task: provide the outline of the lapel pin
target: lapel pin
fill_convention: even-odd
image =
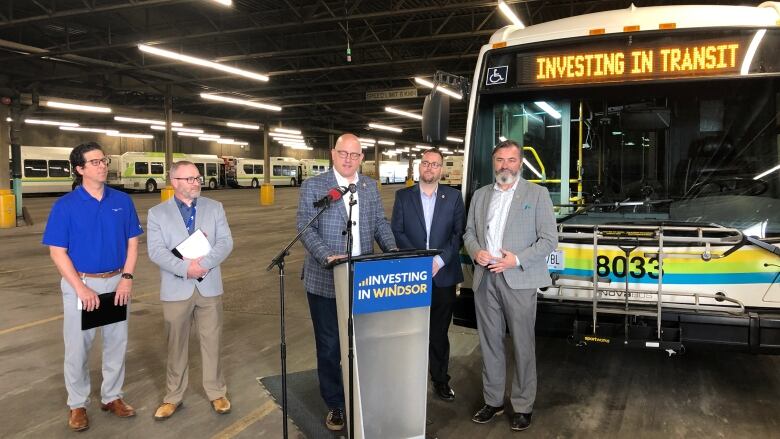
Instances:
[[[443,195],[442,193],[441,198],[444,199],[445,197],[444,193]]]

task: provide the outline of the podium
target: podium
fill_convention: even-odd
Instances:
[[[426,412],[429,330],[429,315],[432,291],[432,261],[438,250],[414,250],[389,253],[358,256],[352,258],[353,277],[353,376],[354,429],[350,438],[425,438]],[[345,258],[334,264],[334,279],[338,313],[341,360],[347,415],[351,417],[349,399],[349,382],[348,333],[350,268]]]

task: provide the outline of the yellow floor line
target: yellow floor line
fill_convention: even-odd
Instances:
[[[261,406],[231,425],[220,432],[213,435],[211,439],[230,439],[234,437],[256,422],[262,419],[274,410],[276,406],[275,402],[269,399]]]

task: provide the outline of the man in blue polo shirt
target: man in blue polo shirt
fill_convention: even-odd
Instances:
[[[61,288],[63,295],[64,318],[63,331],[65,348],[64,375],[70,409],[69,427],[76,431],[86,430],[89,426],[86,409],[89,402],[90,384],[88,365],[89,352],[97,329],[81,330],[81,309],[91,312],[99,307],[99,294],[116,292],[114,305],[129,304],[132,289],[133,273],[137,260],[138,236],[143,233],[132,199],[126,194],[106,186],[108,159],[98,144],[91,142],[74,147],[69,157],[77,185],[74,191],[58,199],[53,206],[48,219],[42,242],[50,247],[50,255],[62,277]],[[103,340],[102,365],[101,409],[122,417],[135,416],[135,410],[123,401],[122,389],[125,372],[125,357],[127,341],[127,320],[101,327]]]

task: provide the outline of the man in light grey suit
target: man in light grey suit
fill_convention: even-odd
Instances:
[[[200,341],[203,371],[203,386],[214,410],[220,414],[228,413],[232,407],[226,396],[226,386],[220,362],[220,350],[222,327],[222,299],[223,289],[220,265],[232,252],[233,242],[222,203],[200,196],[202,179],[196,166],[189,161],[179,161],[170,168],[171,183],[174,189],[174,197],[150,209],[148,215],[148,253],[151,260],[161,267],[161,285],[160,292],[167,335],[168,350],[167,371],[167,393],[154,416],[156,420],[164,420],[172,416],[181,403],[188,383],[188,347],[191,324],[196,321]],[[192,260],[178,258],[171,251],[199,229],[204,233],[212,248],[205,256]]]
[[[522,148],[514,141],[508,140],[497,144],[492,155],[496,183],[482,187],[475,192],[471,201],[464,238],[465,247],[475,264],[473,280],[474,299],[483,361],[483,389],[484,405],[471,419],[477,423],[487,423],[504,411],[506,367],[504,339],[507,326],[513,343],[515,367],[510,399],[514,413],[511,419],[511,429],[518,431],[529,427],[536,393],[535,330],[537,288],[549,286],[551,282],[545,258],[557,245],[556,223],[550,196],[545,188],[528,182],[519,175],[522,165]]]

